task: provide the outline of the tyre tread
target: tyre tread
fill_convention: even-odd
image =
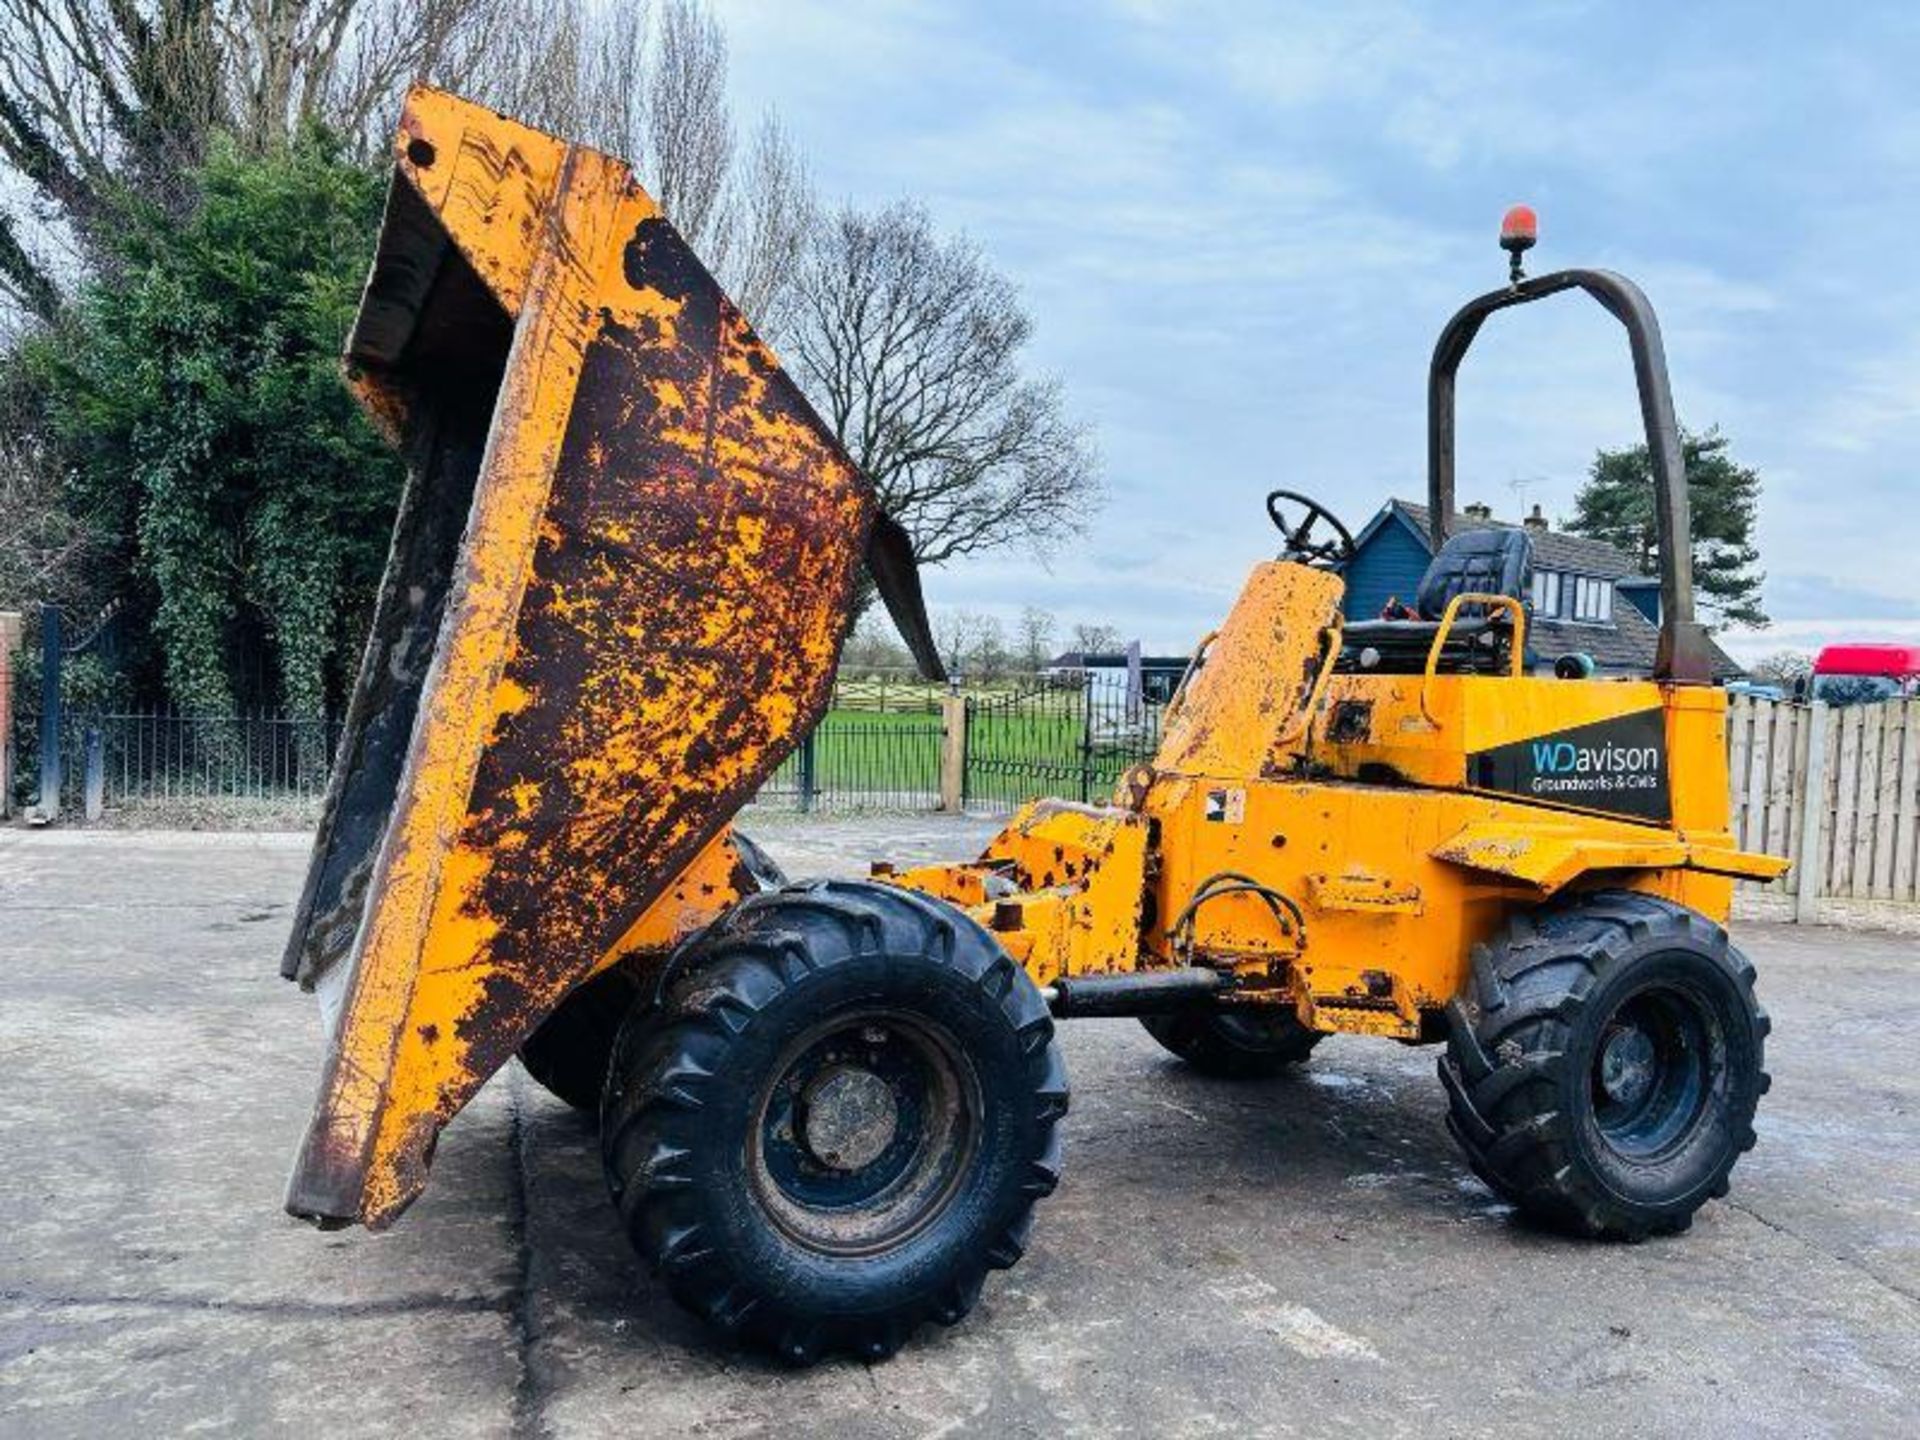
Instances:
[[[912,892],[872,885],[813,882],[745,901],[676,957],[675,972],[641,1033],[622,1038],[601,1105],[606,1182],[631,1240],[681,1304],[726,1332],[762,1342],[791,1364],[806,1364],[836,1350],[875,1360],[893,1354],[921,1322],[955,1325],[973,1306],[988,1270],[1010,1267],[1024,1251],[1036,1201],[1054,1192],[1062,1170],[1058,1123],[1070,1105],[1066,1074],[1045,1004],[1017,968],[991,941],[970,946],[944,905]],[[816,973],[855,958],[910,955],[958,974],[999,1008],[1018,1040],[1033,1096],[1036,1150],[1021,1170],[1014,1213],[935,1292],[914,1303],[871,1315],[827,1318],[797,1313],[761,1292],[707,1242],[690,1178],[656,1162],[677,1131],[700,1105],[702,1082],[713,1077],[700,1058],[704,1047],[746,1026],[766,1003]]]
[[[1476,1176],[1542,1224],[1584,1235],[1628,1240],[1684,1230],[1692,1213],[1653,1213],[1620,1197],[1577,1163],[1565,1118],[1558,1110],[1571,1037],[1591,991],[1630,948],[1668,937],[1720,957],[1745,999],[1757,1049],[1769,1026],[1754,997],[1755,968],[1730,942],[1724,928],[1672,902],[1634,891],[1588,893],[1513,919],[1500,940],[1473,948],[1471,979],[1463,997],[1448,1005],[1450,1040],[1437,1068],[1449,1103],[1448,1128]],[[1708,1178],[1704,1194],[1725,1195],[1734,1159],[1753,1142],[1748,1123],[1737,1135],[1738,1143]],[[1758,1072],[1759,1094],[1770,1083],[1763,1067]]]

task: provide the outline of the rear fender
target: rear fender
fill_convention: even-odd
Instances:
[[[1724,878],[1769,881],[1785,873],[1791,863],[1780,857],[1740,851],[1726,835],[1698,837],[1597,819],[1571,818],[1519,824],[1503,820],[1469,825],[1432,852],[1435,857],[1470,870],[1517,881],[1550,896],[1596,871],[1688,870]]]

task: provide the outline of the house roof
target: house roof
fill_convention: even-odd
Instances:
[[[1657,650],[1658,628],[1631,604],[1616,604],[1612,624],[1584,623],[1560,619],[1530,619],[1527,631],[1528,647],[1543,659],[1550,660],[1569,653],[1586,653],[1603,670],[1650,669]]]
[[[1547,529],[1532,531],[1534,559],[1537,568],[1577,573],[1612,580],[1640,578],[1639,568],[1629,556],[1607,542]],[[1388,503],[1412,523],[1423,539],[1429,534],[1429,510],[1427,506],[1396,499]],[[1456,513],[1449,530],[1486,529],[1522,529],[1513,523]]]
[[[1052,659],[1048,668],[1071,670],[1095,668],[1126,668],[1129,659],[1125,652],[1066,652]],[[1190,656],[1164,656],[1142,655],[1140,664],[1143,670],[1183,670],[1190,662]]]
[[[1528,648],[1547,660],[1569,653],[1585,653],[1603,670],[1650,670],[1656,655],[1659,629],[1631,603],[1614,604],[1612,624],[1585,623],[1562,619],[1529,619]],[[1535,568],[1603,578],[1629,588],[1659,582],[1642,574],[1629,556],[1607,542],[1550,530],[1531,531]],[[1411,528],[1424,546],[1428,544],[1430,510],[1424,505],[1393,498],[1355,538],[1362,545],[1383,524],[1396,519]],[[1711,641],[1714,679],[1721,681],[1745,674],[1745,669]],[[1455,513],[1451,530],[1524,528],[1513,523]]]

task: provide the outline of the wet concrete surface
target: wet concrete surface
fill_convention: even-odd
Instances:
[[[1920,1037],[1911,1018],[1920,944],[1899,936],[1754,923],[1741,929],[1775,1020],[1760,1145],[1687,1236],[1630,1246],[1578,1244],[1526,1230],[1466,1173],[1444,1132],[1432,1053],[1354,1038],[1328,1041],[1301,1076],[1246,1086],[1185,1072],[1131,1022],[1074,1022],[1062,1032],[1075,1089],[1062,1188],[1043,1208],[1027,1258],[953,1331],[927,1330],[894,1361],[790,1371],[719,1344],[646,1277],[615,1227],[589,1127],[510,1067],[447,1133],[426,1198],[388,1235],[319,1234],[280,1213],[281,1187],[312,1098],[321,1050],[315,1006],[275,973],[306,853],[300,836],[0,833],[0,1435],[71,1436],[286,1433],[425,1436],[1119,1434],[1909,1435],[1920,1432]],[[968,853],[989,827],[977,821],[765,818],[754,831],[793,874],[858,874],[873,855],[910,860]]]

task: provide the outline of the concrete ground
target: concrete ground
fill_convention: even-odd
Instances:
[[[1912,1435],[1920,1432],[1920,948],[1912,939],[1760,924],[1742,930],[1776,1023],[1760,1144],[1688,1236],[1630,1247],[1570,1243],[1523,1229],[1465,1172],[1444,1133],[1432,1054],[1359,1039],[1328,1042],[1302,1077],[1246,1086],[1208,1082],[1177,1067],[1131,1022],[1077,1022],[1063,1032],[1075,1089],[1065,1177],[1021,1266],[992,1280],[974,1316],[876,1367],[836,1362],[796,1374],[719,1345],[646,1278],[613,1224],[590,1130],[512,1067],[446,1134],[428,1196],[388,1235],[318,1234],[280,1213],[281,1187],[319,1072],[318,1014],[274,969],[306,855],[296,836],[0,833],[0,1435],[92,1437],[210,1432],[420,1436],[1118,1434]],[[869,853],[926,858],[969,851],[985,828],[974,822],[767,820],[757,833],[793,873],[855,872]]]

